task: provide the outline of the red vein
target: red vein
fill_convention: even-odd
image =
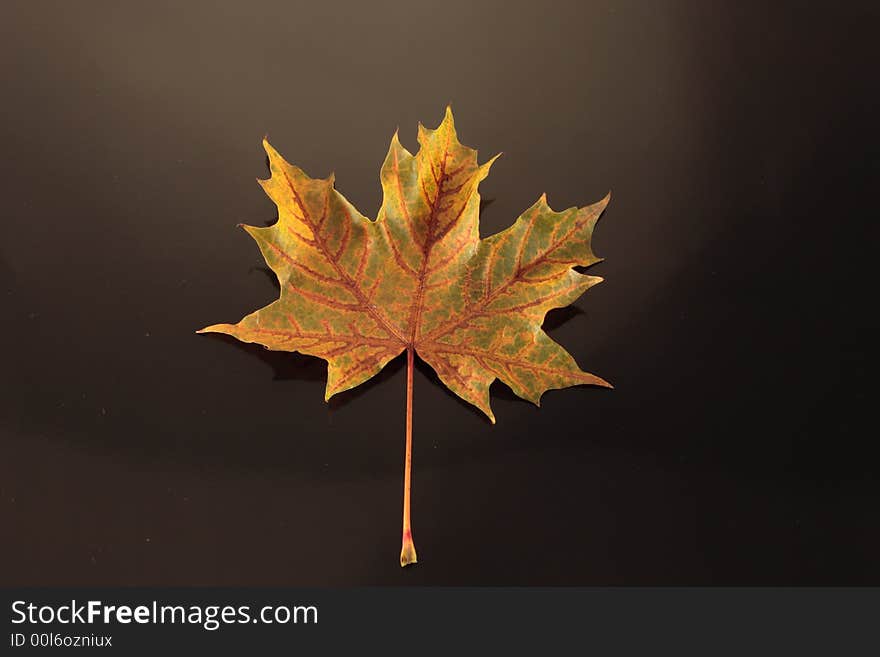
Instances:
[[[487,261],[486,272],[484,279],[484,299],[489,299],[492,293],[492,276],[497,256],[503,246],[510,237],[511,233],[503,234],[497,241],[490,246],[490,250]]]
[[[352,220],[347,208],[343,208],[346,216],[345,229],[337,249],[332,256],[334,260],[338,261],[350,242],[352,227]],[[366,235],[365,240],[366,242]]]
[[[284,177],[303,216],[303,221],[308,224],[315,236],[315,245],[335,270],[340,277],[359,302],[359,304],[340,304],[336,306],[349,310],[362,310],[371,315],[376,323],[391,336],[397,338],[403,343],[404,339],[394,327],[380,314],[376,308],[365,296],[359,285],[340,264],[337,258],[333,257],[325,240],[315,232],[314,224],[297,191],[286,171],[283,171]],[[345,211],[348,219],[346,223],[350,232],[351,218],[346,207]],[[296,291],[308,297],[304,290],[298,289]],[[324,298],[325,305],[332,305],[325,302],[332,301]]]
[[[379,222],[390,246],[396,262],[401,269],[406,273],[415,277],[418,277],[418,272],[406,263],[390,231],[387,221],[383,220]]]
[[[285,224],[285,228],[287,232],[295,238],[309,246],[314,248],[318,247],[316,241],[307,237],[302,235],[293,229],[289,224]]]
[[[293,315],[289,313],[285,313],[285,316],[288,321],[297,331],[297,332],[301,332],[302,330],[300,325],[293,316]]]
[[[440,179],[435,170],[433,162],[429,159],[428,158],[428,163],[430,168],[431,174],[435,182],[435,184],[439,184]]]
[[[430,206],[432,202],[430,199],[430,196],[425,186],[424,179],[420,178],[419,183],[423,198],[425,200],[426,204]]]
[[[362,252],[360,258],[355,280],[361,280],[364,271],[368,260],[368,252],[369,254],[368,245],[369,243],[367,239],[364,239]]]
[[[501,362],[502,367],[507,374],[507,379],[524,391],[528,389],[517,376],[513,372],[509,363]],[[505,379],[498,372],[496,368],[489,364],[486,360],[496,360],[492,357],[488,356],[478,356],[472,355],[480,365],[491,372],[498,378]]]
[[[516,269],[518,273],[522,268],[522,261],[524,253],[534,225],[534,221],[529,221],[526,226],[525,234],[522,236],[520,245],[518,250],[516,264]]]
[[[376,365],[379,361],[379,354],[387,353],[384,349],[380,349],[371,353],[367,353],[361,358],[356,360],[355,364],[343,372],[337,380],[334,386],[334,391],[343,387],[356,375],[366,370],[369,365]]]
[[[460,317],[436,328],[425,337],[426,340],[435,340],[464,326],[477,317],[502,312],[515,311],[516,307],[504,309],[494,312],[485,312],[486,307],[517,282],[531,282],[524,276],[530,271],[542,264],[549,262],[558,262],[566,264],[574,264],[568,261],[554,261],[548,257],[563,245],[574,233],[585,225],[591,220],[593,216],[589,215],[583,219],[576,222],[566,234],[525,266],[518,266],[512,277],[507,280],[504,284],[491,293],[484,295],[483,299],[468,306]],[[493,250],[490,254],[490,265],[494,254]],[[487,280],[490,275],[491,267],[487,273]],[[524,307],[537,304],[526,304]],[[486,289],[489,290],[488,283]]]
[[[317,224],[319,234],[322,230],[325,222],[328,215],[330,195],[332,187],[328,186],[327,192],[325,195],[325,201],[321,217]]]
[[[523,280],[530,283],[540,283],[545,282],[556,279],[568,272],[564,269],[549,275],[543,277],[535,278],[524,278]]]
[[[406,205],[402,187],[402,183],[400,175],[398,154],[394,149],[393,170],[398,191],[399,204],[407,224],[413,243],[419,244],[415,231],[415,227],[412,218]]]
[[[451,230],[458,222],[463,214],[468,204],[470,199],[466,199],[457,213],[454,218],[449,221],[434,241],[438,242],[441,241]],[[452,207],[455,203],[451,203],[448,207]]]
[[[456,381],[462,388],[468,388],[467,383],[456,367],[451,362],[448,358],[438,356],[437,362],[443,363],[443,373],[448,375]]]
[[[290,257],[286,252],[275,244],[267,240],[266,243],[278,254],[283,257],[288,264],[301,270],[310,276],[325,283],[336,284],[344,284],[343,280],[322,274],[299,262]]]
[[[380,277],[377,276],[373,283],[369,289],[366,294],[367,300],[372,301],[374,299],[375,295],[381,281]]]
[[[303,288],[293,286],[292,284],[288,284],[288,288],[293,292],[312,300],[324,306],[338,309],[355,311],[364,309],[361,303],[344,303],[314,292],[307,291]]]
[[[451,253],[428,268],[428,273],[432,275],[446,267],[450,263],[460,254],[469,243],[468,235],[459,239],[453,246]]]
[[[580,381],[594,383],[605,383],[602,379],[592,374],[544,365],[536,364],[528,361],[511,358],[480,349],[462,347],[458,345],[449,345],[434,342],[428,343],[423,343],[419,346],[423,352],[448,353],[470,356],[478,360],[481,358],[495,361],[503,366],[516,367],[543,374],[554,375],[562,377],[569,377]]]
[[[400,347],[400,342],[394,339],[366,336],[360,333],[350,336],[330,332],[326,333],[316,332],[292,331],[284,329],[250,328],[246,331],[258,334],[271,335],[284,338],[288,340],[315,340],[315,345],[325,342],[340,343],[345,342],[355,346],[361,345],[380,346],[394,349]]]
[[[416,294],[410,311],[409,322],[410,327],[409,346],[415,345],[423,307],[425,287],[431,250],[435,243],[433,236],[437,215],[437,209],[439,201],[443,194],[443,185],[446,179],[446,165],[448,158],[448,150],[449,134],[447,130],[443,156],[440,165],[440,178],[437,189],[437,194],[431,207],[431,211],[427,222],[426,239],[423,248],[423,256],[418,279]]]

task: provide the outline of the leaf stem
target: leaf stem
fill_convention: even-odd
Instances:
[[[402,546],[400,557],[401,567],[416,563],[417,559],[416,552],[412,537],[410,496],[411,484],[412,436],[413,379],[414,359],[414,349],[410,345],[407,349],[407,381],[406,404],[406,439],[404,477],[403,507]]]

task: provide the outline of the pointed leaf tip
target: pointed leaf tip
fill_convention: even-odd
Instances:
[[[594,375],[590,375],[595,379],[594,385],[610,389],[614,389],[614,386],[609,382],[605,380],[600,377]]]
[[[447,125],[455,132],[455,124],[454,117],[451,106],[448,104],[445,110],[444,117],[441,123],[441,127]]]
[[[264,137],[262,144],[264,150],[268,156],[271,162],[273,159],[282,157],[274,147],[268,140],[268,137]]]
[[[215,325],[210,325],[202,328],[196,331],[197,334],[202,334],[223,332],[222,327],[227,326],[222,324],[213,324]]]
[[[499,152],[492,157],[488,160],[482,165],[488,169],[495,161],[503,155],[503,151]]]

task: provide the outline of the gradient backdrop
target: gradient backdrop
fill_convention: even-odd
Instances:
[[[868,187],[877,185],[876,3],[652,2],[338,2],[97,3],[4,2],[0,11],[0,73],[2,366],[0,370],[0,584],[222,585],[505,584],[880,584],[880,493],[866,311],[877,302],[872,273],[879,235]],[[425,365],[415,373],[413,525],[421,563],[405,572],[398,567],[405,383],[402,357],[371,383],[324,404],[324,362],[193,333],[206,324],[237,319],[277,297],[277,284],[239,222],[262,225],[274,219],[274,207],[254,181],[268,174],[261,136],[313,176],[337,173],[337,187],[370,217],[380,205],[379,168],[394,130],[414,150],[417,120],[434,127],[451,102],[462,141],[488,156],[505,151],[484,185],[483,235],[505,228],[544,191],[556,209],[615,195],[594,236],[604,283],[547,320],[550,332],[587,369],[615,383],[615,391],[579,388],[547,393],[540,410],[493,386],[496,426],[446,391]]]

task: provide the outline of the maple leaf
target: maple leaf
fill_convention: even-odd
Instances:
[[[548,310],[566,306],[603,279],[574,270],[600,262],[590,247],[593,228],[611,196],[589,206],[556,212],[548,206],[545,194],[502,233],[479,239],[479,185],[498,156],[480,165],[476,151],[459,143],[450,107],[435,131],[418,125],[419,150],[414,156],[401,145],[395,133],[380,173],[384,200],[375,222],[361,215],[334,187],[334,175],[315,180],[287,161],[264,139],[263,144],[269,158],[271,178],[258,181],[278,208],[278,222],[268,227],[242,226],[254,239],[280,283],[280,299],[232,324],[214,324],[198,331],[222,333],[275,350],[300,352],[329,362],[325,399],[367,381],[404,350],[407,356],[407,391],[402,566],[416,562],[410,515],[412,432],[412,387],[414,353],[430,365],[446,386],[494,420],[488,390],[497,377],[519,396],[538,405],[543,392],[583,383],[611,387],[605,380],[581,370],[573,358],[540,328]]]

